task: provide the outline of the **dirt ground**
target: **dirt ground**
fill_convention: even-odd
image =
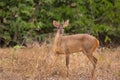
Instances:
[[[70,55],[69,74],[69,78],[66,78],[66,70],[65,61],[65,57],[64,55],[60,55],[54,66],[51,69],[51,65],[54,61],[54,56],[51,50],[52,49],[51,45],[48,45],[44,44],[40,46],[38,45],[33,46],[35,47],[23,48],[1,48],[0,51],[0,80],[90,80],[91,74],[90,76],[91,72],[92,68],[93,68],[91,63],[85,55],[80,52],[81,53],[74,53]],[[98,59],[98,61],[95,72],[94,79],[97,80],[120,80],[120,47],[116,47],[118,48],[100,48],[94,52],[94,56]],[[50,68],[50,72],[49,70]]]

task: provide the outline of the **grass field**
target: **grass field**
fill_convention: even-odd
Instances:
[[[36,45],[30,48],[1,48],[0,51],[0,80],[66,80],[66,70],[65,61],[65,57],[64,55],[60,55],[57,60],[55,66],[53,67],[52,68],[50,72],[48,72],[48,68],[49,69],[51,64],[54,62],[54,56],[52,52],[51,53],[52,46],[50,45],[44,44],[40,46],[37,43]],[[95,80],[120,80],[120,47],[116,47],[118,48],[107,49],[109,48],[101,48],[95,51],[94,54],[94,55],[98,60],[97,66],[95,72]],[[69,79],[72,80],[90,80],[90,74],[92,69],[92,65],[86,56],[84,55],[80,52],[81,53],[75,53],[71,55],[70,56],[70,61],[69,68],[70,66],[69,73]]]

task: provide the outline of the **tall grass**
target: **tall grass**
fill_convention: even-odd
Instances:
[[[51,65],[54,61],[54,53],[52,53],[52,46],[53,45],[44,43],[44,44],[41,45],[37,44],[30,48],[6,48],[0,49],[0,80],[65,80],[66,78],[66,70],[65,61],[65,57],[64,55],[60,55],[57,60],[55,66],[53,67],[52,68],[50,72],[47,72]],[[116,47],[118,48],[111,48],[113,49],[105,48],[101,48],[94,52],[94,56],[98,59],[97,67],[95,71],[95,79],[98,80],[120,80],[120,56],[119,51],[120,53],[120,47]],[[72,80],[89,80],[90,77],[90,73],[92,69],[92,65],[86,56],[84,55],[80,52],[81,53],[75,53],[70,55],[70,61],[69,68],[70,66],[69,73],[69,79]]]

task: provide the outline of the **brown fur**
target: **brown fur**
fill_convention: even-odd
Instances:
[[[53,21],[53,25],[59,30],[57,30],[57,34],[56,34],[53,48],[53,52],[58,55],[59,54],[65,54],[66,56],[66,61],[67,73],[67,77],[68,77],[69,61],[69,55],[73,53],[80,52],[82,51],[88,58],[91,62],[93,65],[93,69],[91,74],[93,79],[93,77],[95,68],[96,68],[97,59],[93,56],[93,53],[98,46],[99,46],[99,42],[94,36],[87,34],[77,34],[73,35],[63,36],[63,33],[59,33],[62,32],[60,31],[65,29],[63,28],[69,24],[69,20],[67,20],[63,25],[62,23],[62,27],[57,21]],[[56,58],[54,63],[53,64],[55,63],[57,58]]]
[[[94,37],[90,35],[86,34],[78,34],[66,36],[63,36],[59,34],[57,34],[55,38],[54,47],[53,46],[54,52],[55,53],[59,53],[57,54],[61,53],[59,54],[64,54],[66,49],[70,52],[68,53],[73,53],[83,51],[81,50],[85,50],[87,52],[91,52],[92,53],[99,45],[99,41]]]

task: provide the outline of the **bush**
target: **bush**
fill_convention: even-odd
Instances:
[[[119,24],[120,18],[120,13],[119,9],[120,5],[120,1],[118,0],[110,1],[112,0],[21,0],[2,0],[0,3],[0,29],[0,37],[1,45],[3,46],[2,42],[4,42],[4,46],[8,46],[12,44],[11,43],[15,45],[17,44],[22,45],[24,41],[26,44],[27,38],[34,38],[34,40],[40,40],[42,39],[44,34],[53,32],[53,29],[52,22],[54,19],[59,21],[60,23],[61,21],[69,19],[70,21],[70,25],[65,30],[66,32],[71,34],[78,33],[88,33],[94,35],[100,39],[101,43],[115,42],[113,41],[115,40],[113,39],[118,40],[120,39],[120,22]]]

